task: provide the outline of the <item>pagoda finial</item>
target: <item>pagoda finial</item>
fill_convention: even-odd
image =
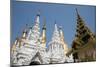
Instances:
[[[40,10],[38,10],[37,15],[38,16],[40,16]]]
[[[55,30],[58,31],[58,26],[57,28],[56,19],[55,21]]]
[[[43,27],[42,29],[46,29],[46,20],[44,16]]]
[[[18,37],[16,37],[15,40],[14,45],[16,45],[18,41]]]
[[[38,10],[38,11],[35,18],[35,24],[38,23],[40,23],[40,19],[39,21],[40,15],[40,10]]]
[[[24,29],[23,32],[24,33],[28,32],[27,31],[28,24],[26,24]]]
[[[26,24],[24,30],[23,31],[22,38],[26,38],[27,32],[27,28],[28,24]]]
[[[26,24],[26,27],[28,27],[28,24]]]
[[[60,31],[62,28],[62,26],[59,26]]]
[[[60,35],[62,38],[63,40],[64,38],[64,34],[62,28],[62,26],[59,26],[59,29]]]
[[[76,12],[78,16],[78,11],[76,7]]]
[[[80,19],[81,18],[79,14],[77,7],[76,10],[77,18]]]
[[[56,21],[55,19],[55,23],[56,25]]]

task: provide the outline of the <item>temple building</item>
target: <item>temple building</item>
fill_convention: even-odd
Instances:
[[[46,22],[45,18],[43,22],[42,33],[40,31],[40,12],[38,12],[36,16],[34,21],[34,25],[33,26],[29,28],[25,28],[23,32],[21,37],[19,37],[14,41],[16,42],[12,45],[11,54],[11,58],[12,56],[11,61],[12,65],[28,65],[43,64],[61,63],[69,62],[73,62],[73,58],[72,54],[68,56],[65,55],[68,53],[69,49],[67,44],[64,39],[64,33],[62,29],[63,28],[58,28],[58,26],[55,22],[54,27],[54,31],[50,42],[48,43],[46,41],[47,37],[46,39]],[[48,48],[47,46],[48,45]]]
[[[14,65],[31,65],[42,64],[46,64],[63,63],[67,63],[78,62],[95,61],[96,59],[96,40],[95,35],[88,27],[85,23],[81,16],[79,14],[77,10],[76,8],[77,20],[75,21],[77,21],[75,38],[74,39],[72,42],[72,46],[70,49],[68,46],[67,41],[65,41],[63,27],[58,25],[55,21],[53,33],[51,37],[51,39],[48,43],[47,41],[46,32],[50,30],[47,30],[46,23],[46,19],[44,18],[42,27],[43,28],[40,28],[40,11],[39,10],[35,17],[34,24],[30,27],[25,27],[22,33],[21,37],[17,37],[14,43],[11,47],[11,64]],[[41,31],[40,33],[40,29],[41,29]]]
[[[79,14],[76,8],[77,20],[77,21],[76,25],[77,23],[76,28],[76,32],[75,37],[72,43],[72,47],[74,62],[82,62],[95,61],[96,59],[96,40],[95,35],[89,28],[85,23],[85,22]]]

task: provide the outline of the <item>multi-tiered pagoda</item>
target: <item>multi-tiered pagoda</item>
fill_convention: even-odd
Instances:
[[[73,52],[74,62],[82,62],[91,61],[95,61],[96,59],[96,42],[95,35],[88,27],[85,23],[81,16],[79,14],[76,8],[77,20],[77,21],[76,25],[77,23],[76,28],[76,34],[74,40],[72,44]]]

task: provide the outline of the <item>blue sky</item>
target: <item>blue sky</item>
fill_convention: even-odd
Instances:
[[[95,12],[96,12],[95,8],[96,10],[95,6],[88,6],[84,5],[86,6],[75,5],[59,4],[42,3],[32,2],[19,2],[13,1],[11,5],[11,44],[12,44],[17,36],[20,37],[22,34],[23,29],[24,29],[26,24],[28,24],[30,26],[34,25],[34,20],[36,15],[39,9],[41,13],[40,16],[40,27],[42,30],[42,26],[44,17],[46,18],[46,25],[47,31],[46,29],[47,33],[46,31],[47,39],[47,44],[51,39],[54,28],[54,24],[56,20],[56,23],[60,26],[62,26],[64,32],[65,40],[69,47],[71,47],[72,42],[75,36],[76,21],[76,13],[75,8],[77,8],[79,12],[79,13],[87,25],[92,31],[93,32],[95,33],[96,32],[95,27],[96,20],[95,17]]]

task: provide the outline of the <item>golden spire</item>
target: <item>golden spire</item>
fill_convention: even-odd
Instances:
[[[64,41],[64,34],[62,30],[62,27],[60,25],[59,28],[60,32],[61,40]]]
[[[42,43],[43,47],[46,47],[46,19],[44,17],[44,23],[42,29]]]
[[[44,21],[43,28],[42,29],[46,30],[46,19],[44,17]]]
[[[68,47],[64,39],[64,34],[61,26],[59,27],[60,33],[61,41],[63,45],[64,51],[65,56],[66,55],[68,51]]]
[[[18,38],[16,38],[16,39],[13,45],[12,46],[11,51],[13,54],[16,50],[16,46],[18,41]]]

